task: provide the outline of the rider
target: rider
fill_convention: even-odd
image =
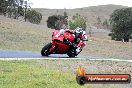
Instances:
[[[88,40],[86,33],[82,28],[78,27],[75,29],[75,42],[77,45],[77,49],[75,50],[79,53],[81,51],[81,47],[84,47],[86,43],[87,42],[83,40]],[[84,43],[83,44],[83,42],[84,42]]]
[[[70,32],[74,33],[75,38],[74,41],[77,46],[76,47],[76,51],[79,53],[81,51],[81,47],[85,47],[83,46],[87,43],[84,41],[84,44],[82,44],[84,39],[85,40],[87,40],[86,32],[82,29],[83,28],[78,27],[73,31]],[[57,37],[62,34],[64,34],[64,32],[69,30],[70,31],[69,29],[60,29],[60,30],[57,36],[56,34],[56,38]]]
[[[84,41],[81,40],[83,38],[83,40],[86,39],[87,40],[86,32],[85,31],[83,31],[83,29],[79,27],[77,27],[74,31],[72,31],[68,29],[68,23],[67,22],[68,22],[68,16],[64,16],[64,18],[59,20],[59,19],[56,25],[58,30],[60,29],[59,33],[56,35],[57,38],[59,35],[64,34],[65,31],[70,31],[75,37],[74,41],[77,46],[76,46],[76,50],[77,52],[80,52],[81,49],[81,47],[83,47],[85,44],[84,45],[82,43],[84,43]],[[70,44],[68,43],[68,44]],[[66,41],[67,41],[67,40]],[[71,44],[72,45],[72,44]],[[83,45],[83,46],[82,46]]]

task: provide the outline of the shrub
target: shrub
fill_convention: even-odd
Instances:
[[[76,27],[80,27],[84,29],[85,31],[86,27],[86,18],[79,15],[79,14],[75,14],[77,15],[73,16],[72,20],[69,21],[70,30],[71,28],[72,30],[76,28]]]
[[[49,16],[47,22],[47,27],[53,29],[58,29],[59,30],[62,26],[64,24],[67,26],[68,25],[67,20],[64,19],[68,16],[58,15],[51,15],[53,16]]]
[[[39,24],[41,22],[42,18],[42,14],[34,10],[28,10],[26,14],[26,19],[28,19],[28,21],[35,24]]]
[[[121,41],[123,38],[125,42],[128,42],[130,38],[130,36],[132,33],[132,8],[124,8],[122,9],[118,9],[114,11],[111,15],[110,20],[112,28],[112,37],[111,35],[112,39]]]

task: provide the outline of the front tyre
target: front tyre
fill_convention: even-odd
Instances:
[[[50,43],[48,44],[42,48],[41,53],[42,56],[46,56],[50,55],[50,49],[52,46],[52,44]]]
[[[76,51],[74,50],[70,50],[67,54],[70,58],[75,58],[73,57],[77,56]]]

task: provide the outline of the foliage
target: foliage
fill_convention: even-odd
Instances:
[[[97,20],[97,28],[101,28],[102,26],[102,20],[98,15]]]
[[[97,19],[97,23],[100,24],[102,23],[101,19],[98,15]]]
[[[114,11],[111,15],[110,19],[112,28],[112,34],[111,35],[112,39],[120,41],[121,41],[123,38],[125,42],[128,42],[130,37],[132,33],[132,8],[124,8],[122,9],[118,9]]]
[[[68,16],[66,10],[64,13],[64,17]]]
[[[47,27],[52,29],[56,29],[56,26],[57,22],[59,19],[57,15],[52,15],[54,16],[49,16],[47,22]]]
[[[0,0],[0,14],[4,14],[4,16],[8,5],[6,0]]]
[[[12,17],[15,19],[19,17],[20,16],[24,16],[24,10],[23,9],[24,5],[23,1],[24,2],[23,0],[1,0],[0,3],[0,14],[3,14],[4,16],[9,15],[7,16],[11,18]]]
[[[109,22],[106,18],[102,24],[103,27],[107,29],[109,28]]]
[[[37,24],[41,22],[42,18],[42,14],[38,12],[37,12],[34,10],[28,10],[26,14],[26,18],[27,18],[29,22]]]
[[[64,13],[64,17],[63,18],[67,20],[64,20],[64,24],[67,25],[68,25],[68,20],[67,22],[68,16],[68,15],[66,11]]]
[[[30,6],[27,1],[21,0],[1,0],[0,3],[0,14],[3,14],[5,17],[6,15],[10,18],[18,19],[18,17],[23,16],[26,22],[26,18],[30,21],[28,22],[39,24],[37,23],[41,23],[40,22],[42,18],[42,17],[41,13],[37,12],[34,10],[28,10],[27,12],[27,10]]]
[[[53,29],[58,29],[58,30],[63,26],[61,25],[66,25],[67,26],[68,25],[66,17],[67,18],[68,17],[66,12],[64,12],[64,16],[62,15],[53,15],[48,17],[47,23],[47,27]]]
[[[71,18],[73,19],[69,21],[70,30],[71,28],[72,30],[76,28],[76,27],[80,27],[84,29],[85,31],[86,27],[86,18],[82,16],[81,17],[78,13]]]

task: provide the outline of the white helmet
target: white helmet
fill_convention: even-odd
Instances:
[[[78,27],[75,29],[75,33],[80,34],[84,33],[83,32],[82,28]]]

